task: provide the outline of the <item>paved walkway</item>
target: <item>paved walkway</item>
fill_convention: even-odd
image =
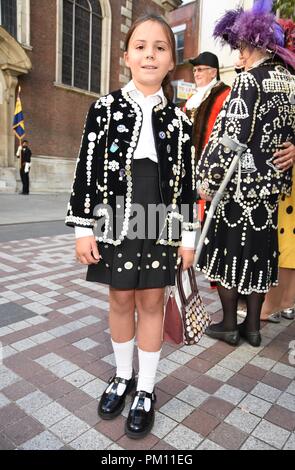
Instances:
[[[0,193],[0,225],[37,222],[61,220],[64,220],[69,198],[69,194],[63,193],[57,193],[20,195],[15,193],[11,194],[4,193]]]
[[[124,433],[124,424],[128,411],[129,399],[122,416],[111,422],[102,421],[97,415],[97,402],[115,368],[108,330],[108,300],[106,287],[85,282],[85,269],[74,262],[73,234],[35,238],[19,241],[0,243],[0,337],[3,359],[0,369],[0,449],[163,449],[295,449],[295,367],[290,364],[289,347],[295,335],[295,322],[282,321],[280,325],[268,324],[262,330],[263,342],[261,348],[254,348],[243,342],[236,348],[206,337],[196,346],[174,348],[167,343],[163,348],[156,385],[157,403],[156,421],[152,434],[139,441],[132,441]],[[215,321],[220,318],[220,306],[216,293],[212,292],[203,278],[198,277],[202,296]]]

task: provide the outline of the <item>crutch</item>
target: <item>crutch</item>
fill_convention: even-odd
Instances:
[[[208,212],[206,218],[200,237],[198,241],[196,249],[196,253],[194,261],[194,265],[196,266],[198,262],[203,244],[209,228],[212,219],[216,208],[223,196],[225,189],[231,178],[236,168],[240,161],[241,156],[245,151],[248,147],[246,145],[232,139],[226,135],[224,135],[221,140],[220,143],[225,147],[236,153],[223,181],[214,196],[210,204],[210,207]]]

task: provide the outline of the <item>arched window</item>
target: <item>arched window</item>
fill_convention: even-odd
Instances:
[[[97,93],[100,93],[101,73],[102,26],[102,13],[99,0],[63,0],[63,27],[62,50],[62,83],[68,85]]]
[[[4,27],[14,38],[17,38],[17,1],[15,0],[0,0],[0,25]]]

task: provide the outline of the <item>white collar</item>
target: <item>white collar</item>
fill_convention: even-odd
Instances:
[[[199,107],[204,100],[208,96],[209,92],[218,82],[218,81],[215,77],[210,83],[203,87],[199,87],[194,95],[192,95],[189,99],[186,104],[186,109],[189,110],[195,108],[195,109]]]
[[[138,96],[142,97],[143,98],[147,98],[155,96],[160,98],[162,102],[163,104],[166,100],[162,87],[155,93],[147,96],[143,96],[145,95],[139,90],[138,90],[133,81],[134,80],[130,80],[123,88],[122,91],[128,93],[132,92],[136,92]]]
[[[213,87],[217,82],[217,78],[216,77],[206,85],[202,87],[198,87],[197,90],[197,92],[203,93],[203,94],[209,89]]]
[[[258,60],[251,65],[252,66],[248,68],[247,71],[257,67],[263,63],[270,58],[270,54],[266,55],[262,58]]]

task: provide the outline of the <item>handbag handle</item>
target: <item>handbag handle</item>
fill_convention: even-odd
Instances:
[[[182,305],[186,305],[186,296],[184,290],[182,279],[182,261],[178,267],[176,276],[178,291],[179,291],[179,295]],[[198,290],[197,286],[193,267],[189,267],[191,268],[188,268],[188,272],[191,290],[193,292],[198,292]]]

